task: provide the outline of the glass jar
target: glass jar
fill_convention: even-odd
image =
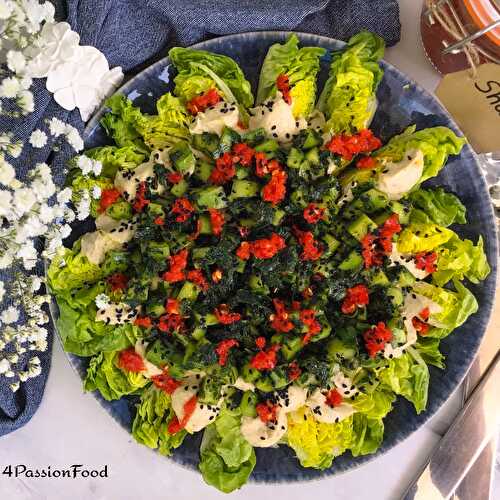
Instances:
[[[474,65],[489,62],[500,63],[500,0],[425,0],[420,21],[422,43],[426,53],[431,62],[440,73],[444,74],[461,70],[471,67],[471,59]]]

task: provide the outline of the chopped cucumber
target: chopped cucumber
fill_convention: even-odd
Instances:
[[[297,134],[293,140],[293,145],[298,148],[305,150],[310,149],[316,146],[320,146],[323,144],[323,140],[320,134],[316,131],[312,129],[308,128],[300,131],[298,135]]]
[[[216,134],[204,132],[201,134],[196,134],[192,136],[192,143],[194,148],[200,151],[207,153],[212,156],[216,158],[219,147],[219,138]]]
[[[206,183],[210,176],[211,172],[214,166],[207,161],[200,159],[198,159],[195,166],[194,177],[199,180]]]
[[[260,186],[257,182],[237,179],[233,181],[231,193],[229,196],[229,201],[234,201],[235,199],[242,198],[252,197],[258,195],[260,190]]]
[[[184,175],[192,175],[195,169],[196,161],[193,153],[190,148],[187,144],[183,142],[179,142],[172,147],[169,152],[169,156],[172,163],[176,170]]]
[[[287,161],[287,165],[289,168],[298,169],[304,159],[304,154],[300,149],[292,147],[289,152],[288,154]]]
[[[223,187],[219,186],[208,186],[206,187],[192,190],[197,204],[201,209],[211,208],[220,209],[226,207],[227,203],[227,199]]]
[[[353,270],[357,270],[361,268],[363,264],[363,259],[361,255],[357,252],[353,250],[339,265],[338,268],[345,271]]]
[[[186,192],[188,187],[188,184],[185,179],[182,179],[181,181],[176,184],[173,185],[170,191],[174,196],[179,197],[183,196]]]
[[[189,281],[185,281],[177,296],[177,300],[185,299],[189,301],[195,301],[197,298],[200,290],[197,285]]]
[[[315,147],[314,147],[307,151],[305,155],[305,159],[312,165],[319,165],[320,161],[319,148]]]
[[[377,228],[377,224],[365,214],[361,214],[355,221],[348,225],[347,230],[353,237],[360,241],[369,233],[373,231]]]

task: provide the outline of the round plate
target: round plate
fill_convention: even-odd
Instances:
[[[417,416],[412,405],[402,398],[398,398],[394,409],[385,419],[385,436],[383,444],[376,454],[355,458],[347,453],[335,459],[332,468],[323,471],[301,468],[290,447],[282,446],[278,448],[257,449],[257,464],[251,478],[259,482],[272,482],[310,480],[337,474],[353,468],[386,452],[414,432],[440,408],[459,385],[473,360],[485,331],[490,314],[495,291],[497,244],[494,218],[486,185],[471,147],[466,145],[459,156],[451,157],[441,174],[429,184],[441,185],[457,194],[467,208],[468,224],[458,228],[459,235],[475,240],[482,234],[492,271],[488,279],[479,285],[469,285],[480,305],[478,312],[440,344],[446,357],[446,369],[442,371],[430,366],[431,378],[427,411]],[[439,125],[447,126],[459,132],[458,128],[436,99],[389,64],[382,62],[385,73],[377,93],[379,106],[371,127],[376,135],[386,140],[411,124],[416,124],[418,129]],[[270,45],[285,40],[289,32],[254,32],[222,37],[197,44],[192,47],[229,55],[235,59],[256,90],[261,64]],[[172,68],[168,58],[164,58],[146,69],[125,84],[120,90],[145,112],[155,113],[155,101],[167,91],[172,90]],[[125,398],[112,402],[105,401],[99,394],[94,395],[108,413],[130,432],[136,398]],[[302,45],[322,46],[330,52],[321,60],[320,89],[326,78],[332,50],[339,50],[345,43],[324,37],[308,34],[298,34]],[[172,460],[193,469],[197,468],[201,433],[187,438],[179,449],[174,452]],[[90,148],[110,143],[98,121],[106,109],[101,108],[89,123],[84,133],[85,147]],[[71,363],[83,379],[89,359],[68,354]]]

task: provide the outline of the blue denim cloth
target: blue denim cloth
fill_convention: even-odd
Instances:
[[[400,38],[399,10],[397,0],[283,0],[278,3],[265,0],[81,0],[56,1],[56,16],[58,20],[66,19],[81,36],[81,45],[93,45],[105,54],[111,67],[119,65],[128,73],[136,72],[166,54],[168,47],[179,45],[187,46],[203,39],[239,32],[265,30],[284,30],[310,32],[345,40],[362,29],[368,29],[381,35],[389,45],[395,44]],[[15,395],[9,388],[9,379],[0,376],[0,436],[11,432],[24,425],[36,411],[41,401],[50,366],[50,356],[53,335],[51,330],[48,351],[39,354],[43,371],[41,375],[24,383]],[[39,128],[47,132],[46,119],[55,116],[81,130],[84,125],[77,110],[67,112],[59,107],[45,88],[45,80],[35,80],[33,88],[36,106],[35,111],[23,120],[13,120],[0,116],[0,131],[12,131],[16,137],[26,141],[33,130]],[[54,144],[49,136],[47,147],[40,149],[27,148],[19,159],[13,161],[19,178],[23,178],[29,169],[38,162],[46,161],[51,164],[55,180],[62,184],[64,177],[64,164],[75,153],[67,143]],[[0,279],[8,283],[13,277],[7,273],[0,273]]]

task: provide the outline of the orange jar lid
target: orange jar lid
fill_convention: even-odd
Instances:
[[[471,17],[474,21],[478,28],[478,30],[482,29],[500,19],[500,12],[498,7],[493,3],[497,0],[463,0],[466,8]],[[489,31],[485,34],[492,42],[499,46],[500,46],[500,26]]]

